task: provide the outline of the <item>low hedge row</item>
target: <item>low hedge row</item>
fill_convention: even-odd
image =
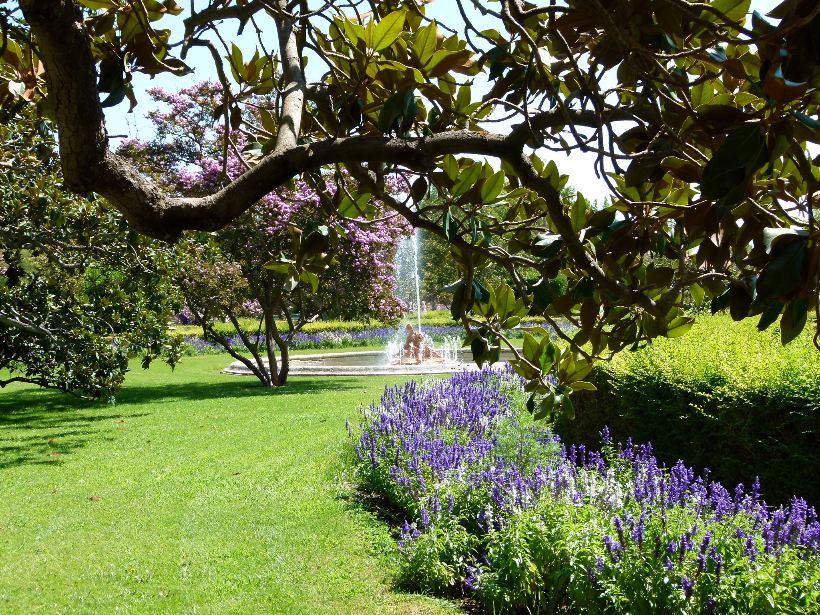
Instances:
[[[371,321],[318,320],[313,322],[306,323],[300,331],[306,334],[333,333],[350,333],[391,327],[391,324]],[[453,320],[449,311],[441,310],[431,311],[422,314],[421,318],[422,328],[429,327],[442,327],[451,326],[460,327],[461,325]],[[174,332],[186,336],[196,336],[201,334],[201,327],[192,324],[186,325],[177,324],[173,326]],[[255,332],[259,325],[258,320],[243,318],[239,320],[243,329],[251,333]],[[230,335],[236,334],[233,326],[229,323],[215,323],[215,329],[223,334]],[[408,313],[401,322],[409,322],[416,326],[416,314]],[[282,330],[287,329],[287,323],[279,320],[276,325]],[[544,320],[537,317],[527,319],[537,323]],[[393,328],[398,331],[400,325],[396,324]]]
[[[312,322],[307,322],[300,331],[308,334],[348,332],[356,332],[389,326],[388,324],[375,321],[347,320],[319,320]],[[437,310],[424,313],[421,319],[422,325],[435,326],[453,325],[454,323],[449,311]],[[174,325],[174,331],[186,336],[199,335],[202,329],[197,325],[179,325]],[[239,318],[240,325],[247,331],[255,332],[259,325],[259,321],[251,318]],[[233,335],[235,331],[231,323],[215,323],[216,330],[227,335]],[[403,320],[414,323],[416,322],[416,314],[408,314]],[[283,330],[287,328],[287,323],[283,321],[277,321],[277,325]]]
[[[700,317],[690,334],[673,340],[662,339],[639,351],[623,354],[597,369],[592,378],[599,391],[580,395],[576,401],[577,419],[558,423],[557,428],[565,441],[589,444],[596,441],[599,430],[608,424],[615,438],[633,437],[638,441],[653,441],[658,457],[670,464],[681,458],[700,469],[709,468],[715,478],[727,484],[750,483],[759,474],[768,502],[786,502],[796,492],[815,504],[820,503],[820,484],[817,480],[817,470],[820,465],[820,355],[807,331],[784,348],[780,343],[778,331],[758,332],[752,322],[735,323],[726,315]]]

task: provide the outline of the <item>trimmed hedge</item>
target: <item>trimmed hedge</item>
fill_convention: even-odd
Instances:
[[[615,439],[632,437],[637,441],[653,441],[657,457],[670,464],[681,458],[699,469],[709,468],[715,478],[726,484],[749,483],[758,475],[765,489],[764,496],[771,503],[785,503],[796,493],[815,504],[820,503],[820,481],[816,480],[820,461],[820,353],[814,347],[808,331],[784,348],[780,343],[778,330],[758,332],[753,322],[734,322],[726,315],[700,317],[692,332],[680,338],[656,340],[651,346],[632,353],[624,353],[596,370],[592,378],[599,391],[580,395],[576,402],[577,420],[560,422],[556,427],[566,442],[593,444],[601,428],[608,424]]]
[[[389,326],[388,324],[375,321],[368,321],[318,320],[313,322],[309,322],[304,325],[301,331],[305,333],[348,332],[356,332]],[[422,325],[433,326],[455,325],[449,311],[440,310],[432,311],[422,314]],[[201,328],[197,325],[174,325],[175,332],[185,335],[197,335],[201,333]],[[247,332],[256,332],[260,321],[251,318],[240,318],[240,324]],[[235,334],[233,326],[229,323],[215,323],[216,330],[228,335]],[[408,313],[400,322],[411,322],[415,324],[417,315]],[[277,321],[277,325],[283,330],[287,329],[287,323],[283,321]]]

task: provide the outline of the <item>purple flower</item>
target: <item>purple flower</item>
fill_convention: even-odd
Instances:
[[[681,586],[685,596],[687,600],[692,596],[693,583],[687,576],[683,576],[681,582]]]
[[[605,546],[612,560],[617,563],[620,558],[620,553],[622,549],[622,545],[614,540],[609,536],[605,536],[604,541]]]
[[[715,569],[715,575],[716,583],[720,583],[721,574],[722,570],[722,557],[713,546],[710,550],[710,557],[714,563]]]
[[[611,519],[612,532],[599,535],[606,552],[583,570],[597,583],[605,570],[605,558],[616,565],[628,559],[662,566],[667,573],[690,573],[679,581],[682,593],[689,599],[700,574],[712,575],[716,584],[722,583],[724,561],[720,551],[735,552],[741,548],[752,561],[763,548],[776,559],[792,547],[801,547],[797,557],[815,556],[820,550],[820,527],[815,510],[796,497],[787,507],[772,509],[737,487],[731,492],[679,462],[668,469],[659,464],[650,445],[627,442],[610,461],[611,447],[602,454],[579,446],[562,447],[560,438],[520,422],[505,390],[515,390],[521,381],[509,371],[482,370],[423,385],[414,381],[386,389],[379,403],[366,410],[367,423],[356,447],[364,457],[359,469],[372,480],[368,486],[385,491],[393,502],[406,502],[409,510],[417,511],[418,526],[401,531],[404,545],[433,521],[440,524],[443,532],[456,525],[478,535],[477,545],[484,542],[482,534],[504,531],[523,513],[537,515],[540,506],[573,506],[574,502],[597,508],[598,519]],[[478,587],[478,572],[465,569],[469,587]],[[680,518],[698,521],[683,532],[676,530]],[[651,559],[642,547],[649,540],[655,546]],[[484,567],[485,575],[492,572],[492,563],[485,559]],[[488,555],[477,548],[477,561]],[[454,492],[457,488],[460,499],[456,508]],[[616,566],[608,578],[620,572]]]
[[[481,570],[477,565],[473,566],[467,565],[466,568],[467,575],[465,579],[465,586],[472,591],[476,591],[480,588]]]
[[[430,523],[430,519],[426,508],[422,505],[420,512],[420,520],[423,527],[425,528],[429,527]]]

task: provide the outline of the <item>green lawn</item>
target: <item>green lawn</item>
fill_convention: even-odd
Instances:
[[[297,378],[284,390],[264,391],[253,379],[218,374],[228,361],[226,356],[187,357],[174,373],[162,365],[130,373],[115,405],[88,404],[60,394],[21,386],[0,390],[0,613],[196,612],[201,613],[438,613],[454,610],[447,602],[401,592],[392,587],[392,540],[385,525],[355,503],[340,476],[346,417],[356,421],[358,405],[376,398],[390,378]]]

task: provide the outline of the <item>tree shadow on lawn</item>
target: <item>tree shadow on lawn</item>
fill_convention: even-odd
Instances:
[[[254,380],[229,380],[214,382],[185,382],[166,384],[125,386],[118,394],[114,405],[101,401],[84,400],[53,390],[31,389],[4,392],[0,399],[0,469],[27,464],[56,465],[61,463],[64,456],[98,438],[100,430],[106,422],[119,422],[147,415],[145,404],[156,404],[158,409],[167,402],[257,397],[261,399],[285,395],[321,393],[366,387],[356,379],[333,378],[329,379],[299,379],[289,382],[286,387],[273,389],[263,387]],[[135,405],[142,405],[138,412]]]
[[[0,470],[25,464],[44,465],[58,465],[63,462],[63,457],[92,440],[99,439],[98,433],[103,422],[119,421],[141,415],[134,413],[128,414],[112,413],[110,405],[97,409],[110,411],[94,412],[94,405],[76,399],[72,405],[59,402],[43,403],[45,399],[20,391],[0,400]],[[31,402],[27,405],[18,405],[20,399],[8,399],[19,396]],[[55,406],[62,408],[56,411]]]
[[[359,380],[347,378],[309,378],[289,380],[287,386],[272,388],[263,387],[256,379],[233,377],[234,378],[215,382],[192,382],[124,387],[116,397],[116,406],[126,406],[136,404],[145,404],[160,401],[164,402],[175,401],[199,401],[213,399],[246,398],[253,397],[264,398],[304,394],[314,394],[345,390],[362,389],[366,388]]]

